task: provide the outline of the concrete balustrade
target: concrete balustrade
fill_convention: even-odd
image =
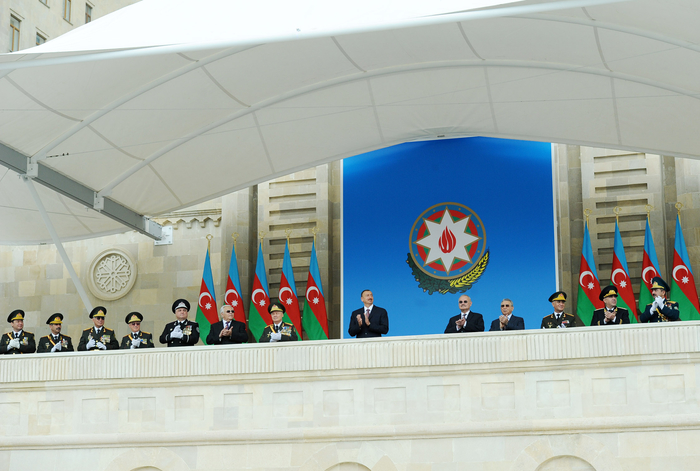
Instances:
[[[0,469],[193,470],[248,469],[322,471],[357,471],[362,467],[380,471],[535,470],[612,470],[697,469],[700,416],[696,378],[700,356],[700,322],[684,322],[661,325],[638,325],[561,330],[427,336],[174,349],[5,356],[0,359],[0,441]]]

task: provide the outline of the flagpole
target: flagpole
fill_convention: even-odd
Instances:
[[[651,220],[650,219],[650,211],[654,209],[655,208],[651,205],[647,204],[646,206],[645,204],[645,208],[647,215],[647,221]]]
[[[615,214],[616,220],[616,222],[619,226],[619,214],[621,211],[621,207],[617,206],[616,205],[613,209],[613,211]]]
[[[589,223],[589,217],[592,212],[590,209],[586,208],[583,212],[586,220],[586,225],[590,224]]]
[[[238,236],[239,238],[239,233],[235,232],[232,235],[232,237],[234,245],[234,252],[237,248],[236,243],[237,241]]]
[[[679,220],[680,222],[681,220],[681,209],[683,206],[684,205],[680,202],[678,202],[675,204],[676,210],[677,208],[677,213]]]

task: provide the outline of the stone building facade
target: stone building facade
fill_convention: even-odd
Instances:
[[[248,313],[258,248],[261,238],[271,297],[278,294],[286,236],[288,235],[297,291],[302,307],[314,234],[332,338],[340,338],[341,272],[341,164],[336,162],[288,175],[184,210],[158,216],[155,221],[173,228],[173,244],[157,245],[150,239],[135,232],[64,244],[93,305],[103,305],[108,309],[107,326],[115,329],[120,337],[128,333],[123,318],[134,309],[145,315],[143,330],[159,334],[163,325],[172,320],[171,303],[181,296],[195,303],[200,290],[208,233],[213,236],[210,249],[215,288],[220,307],[227,280],[234,235],[245,309]],[[699,198],[698,177],[700,162],[652,155],[561,145],[555,145],[553,161],[556,202],[560,286],[571,295],[575,307],[585,210],[590,208],[589,227],[601,285],[609,283],[615,218],[613,209],[620,206],[619,223],[635,293],[639,290],[647,204],[652,206],[650,221],[663,277],[669,275],[672,259],[677,201],[683,203],[682,222],[692,266],[700,270]],[[29,316],[25,328],[44,336],[48,328],[44,324],[49,315],[58,311],[66,315],[64,331],[74,337],[92,324],[74,286],[53,245],[0,247],[0,313],[23,307]],[[99,279],[112,281],[107,294],[96,288]]]

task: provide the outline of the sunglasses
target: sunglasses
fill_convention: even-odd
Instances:
[[[464,303],[468,303],[468,301],[459,301],[460,304]]]
[[[223,312],[227,313],[234,313],[234,311],[230,310],[227,310]]]
[[[510,307],[510,305],[508,304],[503,304],[499,307]]]

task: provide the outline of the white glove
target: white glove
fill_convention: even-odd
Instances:
[[[132,339],[130,349],[138,348],[140,343],[141,343],[141,340],[137,338],[138,339]]]
[[[18,349],[20,348],[20,340],[16,338],[13,338],[9,343],[9,347],[11,348]],[[8,349],[9,351],[9,348]]]
[[[655,301],[657,305],[659,308],[660,309],[663,307],[665,302],[663,297],[657,296],[655,299]]]
[[[657,308],[657,303],[655,299],[652,303],[650,310],[651,313],[655,312]]]
[[[99,349],[104,350],[108,349],[107,348],[102,342],[97,342],[96,345]]]
[[[270,337],[270,341],[273,342],[280,341],[281,339],[282,334],[278,332],[276,333],[271,333]]]
[[[170,334],[170,338],[173,339],[182,339],[183,337],[184,336],[182,331],[179,326],[176,326]]]
[[[86,349],[89,350],[95,347],[96,343],[94,339],[90,339],[86,346]]]
[[[566,325],[562,323],[562,324],[559,325],[558,328],[566,328]]]
[[[61,343],[59,343],[61,342],[57,343],[52,347],[51,352],[61,351]]]

